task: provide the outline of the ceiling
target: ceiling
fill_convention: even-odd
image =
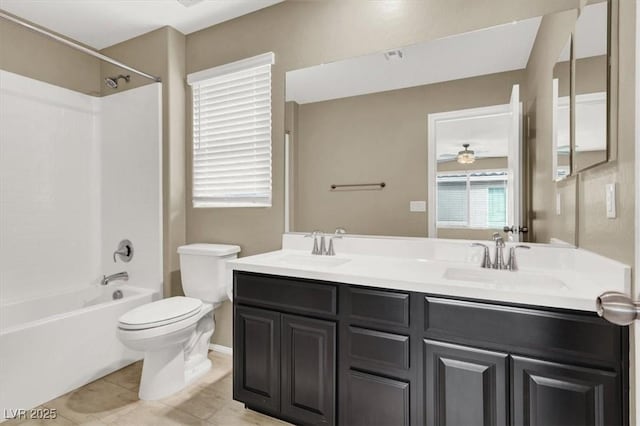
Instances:
[[[426,42],[402,48],[403,58],[398,60],[387,60],[382,52],[288,72],[286,78],[286,97],[288,101],[294,100],[301,104],[341,98],[417,86],[525,68],[542,18],[538,17],[445,38]]]
[[[463,150],[462,143],[470,143],[469,149],[475,151],[476,158],[501,157],[506,157],[508,153],[509,132],[511,127],[511,114],[506,113],[438,122],[436,130],[436,155],[439,162],[454,159],[459,151]]]
[[[577,59],[603,55],[607,53],[607,26],[608,4],[604,2],[588,5],[583,9],[576,24],[575,33],[575,55]],[[558,60],[560,62],[569,60],[569,39]]]
[[[283,1],[283,0],[186,0],[180,2],[176,0],[0,0],[0,8],[10,13],[97,49],[101,49],[165,26],[170,26],[186,34],[238,17]],[[186,8],[182,3],[191,5]]]

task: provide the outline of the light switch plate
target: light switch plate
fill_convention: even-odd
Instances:
[[[616,214],[616,184],[615,183],[611,184],[606,184],[606,214],[607,218],[611,219],[615,219],[617,215]]]
[[[426,212],[426,201],[410,201],[410,212]]]
[[[561,202],[562,198],[560,193],[558,192],[556,192],[556,215],[560,216],[562,213],[562,209]]]

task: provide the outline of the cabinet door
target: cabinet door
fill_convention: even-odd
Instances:
[[[425,340],[424,345],[425,398],[425,417],[427,425],[440,426],[466,426],[470,425],[497,426],[507,425],[507,369],[508,355],[474,348]]]
[[[513,425],[546,426],[586,425],[593,426],[616,425],[622,424],[620,388],[619,379],[616,373],[513,356],[512,372],[513,402]]]
[[[280,406],[280,314],[270,311],[240,306],[234,306],[234,399],[241,401],[253,408],[261,409],[275,413],[279,412]]]
[[[336,323],[289,315],[282,315],[282,415],[303,424],[335,424],[336,350]]]
[[[346,412],[341,415],[341,423],[351,426],[408,426],[410,422],[410,404],[409,395],[410,387],[408,382],[396,380],[350,369],[347,379],[347,405]]]

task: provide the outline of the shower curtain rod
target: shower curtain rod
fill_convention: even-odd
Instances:
[[[138,70],[125,64],[93,50],[68,40],[36,26],[28,23],[18,18],[8,14],[1,10],[0,11],[0,17],[29,29],[66,45],[70,47],[116,66],[157,82],[161,82],[161,78]]]

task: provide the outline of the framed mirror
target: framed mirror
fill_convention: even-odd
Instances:
[[[608,129],[608,92],[609,82],[608,61],[609,5],[606,1],[586,5],[581,11],[576,24],[573,40],[574,62],[574,120],[575,124],[573,150],[573,171],[577,173],[608,161],[609,146]]]
[[[572,37],[570,36],[565,44],[563,49],[553,68],[552,93],[552,128],[552,179],[555,181],[561,181],[571,175],[571,167],[572,165],[571,156],[571,65],[572,61],[571,56]]]
[[[529,105],[538,96],[537,81],[552,82],[550,67],[540,65],[558,62],[557,54],[564,46],[567,38],[547,37],[541,31],[570,34],[576,21],[576,9],[563,12],[562,19],[535,17],[458,35],[290,71],[286,73],[285,138],[285,229],[291,232],[308,232],[318,230],[331,233],[339,227],[351,234],[475,239],[487,239],[495,232],[505,232],[505,227],[517,231],[508,235],[515,240],[528,238],[518,232],[526,225],[521,218],[533,217],[532,223],[538,224],[555,216],[554,210],[532,213],[523,209],[553,209],[544,197],[550,192],[537,178],[544,172],[548,186],[552,136],[550,123],[541,127],[533,147],[523,148],[523,105]],[[541,242],[548,243],[555,234],[554,226],[546,226]],[[570,84],[564,75],[559,85],[559,97]],[[563,226],[571,230],[574,219],[562,217]],[[551,118],[550,104],[537,114]],[[567,153],[569,137],[564,134],[563,151]],[[535,149],[545,150],[543,162]],[[554,58],[547,58],[549,50],[554,52]],[[559,46],[547,46],[551,40]],[[528,69],[533,59],[534,71]]]

